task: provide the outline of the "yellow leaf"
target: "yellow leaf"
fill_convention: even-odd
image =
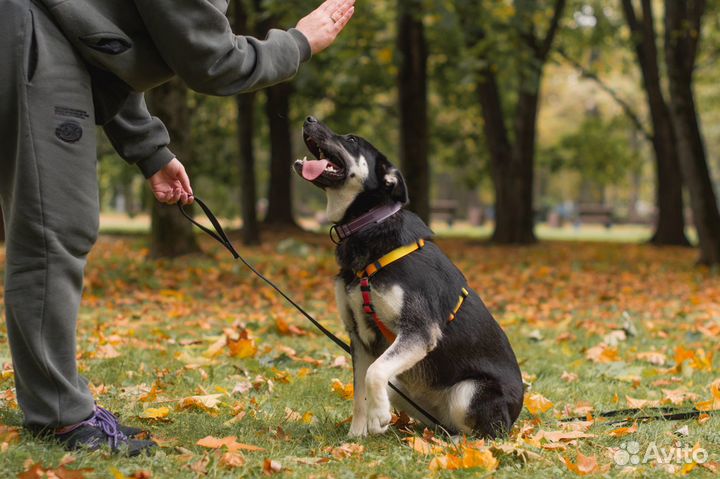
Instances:
[[[541,414],[547,411],[553,407],[553,403],[539,393],[535,393],[529,395],[525,397],[524,404],[525,406],[531,414],[536,415]]]
[[[158,420],[163,420],[167,419],[170,413],[170,409],[167,407],[161,407],[159,408],[148,408],[143,411],[139,416],[140,418]]]
[[[447,454],[442,456],[434,457],[428,466],[431,471],[448,470],[459,470],[462,464],[461,460],[458,456],[451,454]]]
[[[498,466],[498,462],[489,449],[484,449],[480,450],[476,449],[465,449],[462,458],[462,467],[465,469],[478,468],[482,468],[493,472]]]
[[[241,359],[250,358],[254,357],[258,351],[257,346],[254,339],[243,339],[233,340],[229,339],[227,344],[230,350],[230,355]]]
[[[178,407],[181,409],[195,408],[210,412],[219,410],[218,406],[221,402],[219,398],[223,396],[222,394],[211,394],[213,395],[195,396],[187,397],[180,400]]]
[[[312,412],[306,412],[302,417],[302,422],[306,424],[310,424],[314,422],[314,416]]]
[[[338,379],[332,379],[332,388],[335,393],[342,398],[346,400],[352,400],[354,395],[354,389],[352,383],[344,384]]]

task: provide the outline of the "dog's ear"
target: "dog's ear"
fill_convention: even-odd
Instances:
[[[391,198],[405,205],[409,203],[409,199],[408,192],[405,180],[401,172],[388,161],[385,157],[378,158],[378,169],[377,167],[378,178],[383,188],[389,191]]]

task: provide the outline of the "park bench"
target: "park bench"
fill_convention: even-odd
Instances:
[[[434,218],[439,218],[447,222],[449,228],[453,226],[457,213],[458,205],[456,201],[452,200],[437,200],[431,204],[431,216]]]
[[[580,204],[577,209],[577,224],[601,224],[608,228],[609,228],[613,225],[614,219],[613,209],[608,206],[600,204]]]

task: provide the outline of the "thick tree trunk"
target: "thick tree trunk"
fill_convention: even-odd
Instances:
[[[670,90],[672,118],[677,137],[677,145],[682,173],[688,188],[694,223],[697,230],[700,248],[700,264],[720,264],[720,214],[706,158],[706,154],[694,98],[692,81],[698,43],[701,34],[700,27],[705,5],[703,0],[681,2],[674,0],[665,0],[665,53]]]
[[[665,100],[661,85],[652,4],[652,0],[642,0],[642,18],[638,19],[631,0],[621,0],[625,17],[632,34],[633,43],[640,68],[653,128],[652,144],[656,161],[656,204],[658,213],[656,228],[650,243],[658,245],[689,245],[685,232],[685,227],[681,175],[675,139],[675,135],[669,108]]]
[[[288,83],[282,83],[266,89],[266,114],[269,122],[271,155],[270,166],[270,177],[268,191],[268,208],[265,223],[275,225],[297,227],[293,217],[291,169],[293,160],[292,154],[291,129],[289,119],[289,104],[292,91],[292,85]]]
[[[170,147],[187,169],[192,163],[190,142],[191,138],[190,112],[187,103],[187,89],[181,81],[176,78],[152,91],[148,97],[150,111],[162,119],[168,130],[172,140]],[[154,200],[152,208],[152,217],[150,247],[150,256],[157,258],[162,257],[171,258],[200,252],[192,224],[185,219],[177,210],[176,206],[163,205]]]
[[[242,235],[243,243],[247,245],[260,244],[260,230],[256,207],[257,201],[254,144],[254,116],[256,93],[249,93],[236,96],[238,115],[238,133],[241,185],[241,205],[243,224]]]
[[[255,119],[256,93],[253,92],[236,96],[240,181],[241,185],[241,214],[243,221],[242,240],[245,245],[255,245],[260,243],[260,230],[256,206],[257,204],[256,167],[254,146],[255,130]],[[235,1],[234,18],[235,30],[240,33],[250,32],[249,23],[248,7],[240,0]]]
[[[400,115],[400,160],[401,168],[407,183],[410,200],[410,209],[416,213],[427,223],[430,219],[430,170],[428,160],[428,133],[427,64],[428,52],[423,23],[423,8],[421,0],[398,0],[398,50],[401,56],[398,80]]]

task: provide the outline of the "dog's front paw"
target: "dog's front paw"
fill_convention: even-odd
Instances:
[[[391,416],[389,408],[380,407],[373,409],[368,412],[367,425],[367,432],[371,434],[382,434],[387,430],[391,420]]]
[[[366,437],[368,433],[367,422],[366,417],[353,416],[353,418],[348,434],[349,437],[354,438],[359,438]]]

